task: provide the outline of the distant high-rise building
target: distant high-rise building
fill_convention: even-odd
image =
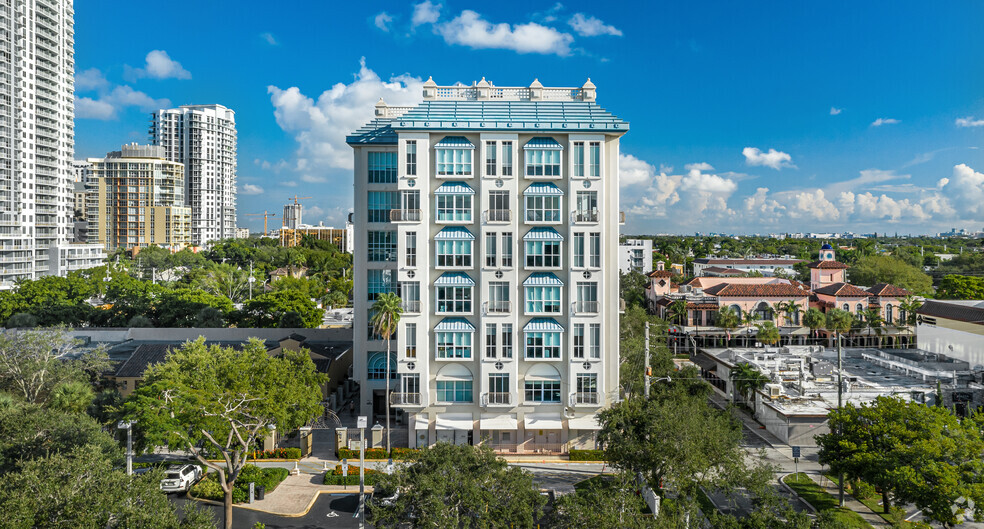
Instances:
[[[17,279],[30,279],[57,271],[49,266],[49,248],[67,244],[72,235],[74,131],[74,12],[72,0],[7,0],[0,3],[0,94],[0,288],[11,288]],[[73,267],[74,252],[66,256],[64,271]]]
[[[89,242],[102,244],[108,250],[156,245],[176,250],[191,244],[191,208],[185,205],[185,177],[183,164],[164,159],[164,147],[134,144],[122,146],[121,150],[108,153],[105,158],[90,158],[92,173],[87,182],[87,215],[89,226],[87,237]]]
[[[91,170],[92,164],[87,161],[81,160],[75,160],[72,162],[73,174],[73,181],[84,183],[89,175],[91,174]]]
[[[302,225],[302,204],[298,203],[289,203],[284,206],[283,215],[283,228],[296,229]]]
[[[152,114],[150,134],[152,144],[164,147],[165,157],[170,161],[183,163],[185,168],[185,203],[191,208],[192,222],[192,244],[203,245],[209,242],[236,236],[237,174],[237,136],[234,111],[221,105],[208,105],[187,105],[171,109],[164,109]]]

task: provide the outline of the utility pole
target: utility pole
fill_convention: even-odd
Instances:
[[[650,357],[650,321],[645,321],[645,352],[644,383],[644,396],[648,399],[650,395],[650,380],[651,376]]]
[[[248,282],[249,284],[249,299],[252,300],[253,282],[254,284],[255,279],[253,275],[253,261],[250,261],[250,266]]]
[[[126,429],[127,433],[126,469],[126,474],[132,476],[133,474],[132,460],[133,456],[132,435],[132,428],[136,421],[127,420],[118,422],[118,428],[122,429]]]
[[[359,508],[359,525],[360,529],[364,529],[365,525],[365,492],[364,481],[365,451],[365,438],[364,433],[368,420],[368,416],[359,416],[357,420],[357,425],[360,431],[360,479]]]
[[[837,330],[837,349],[838,371],[838,410],[843,409],[843,376],[842,359],[841,332]],[[842,471],[838,477],[839,482],[838,489],[838,494],[839,506],[843,507],[845,502],[844,497],[844,475]]]

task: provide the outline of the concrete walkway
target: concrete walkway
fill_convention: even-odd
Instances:
[[[309,510],[321,494],[347,494],[358,493],[359,489],[358,485],[344,487],[340,486],[327,486],[322,484],[323,478],[321,474],[302,473],[288,476],[273,492],[266,494],[264,499],[255,501],[251,504],[247,503],[237,504],[238,508],[253,510],[281,516],[294,517],[304,516]],[[365,489],[367,493],[374,489],[370,486],[366,486]]]
[[[844,507],[855,512],[875,528],[883,527],[887,528],[891,525],[869,508],[849,494],[845,493],[845,503]],[[821,486],[825,491],[836,499],[839,494],[838,485],[837,481],[832,480],[821,474],[822,475],[810,475],[810,478]]]

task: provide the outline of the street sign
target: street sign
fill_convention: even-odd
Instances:
[[[792,457],[797,458],[801,457],[801,447],[799,446],[792,446]]]
[[[342,473],[343,477],[347,477],[348,473],[348,463],[347,459],[342,459],[341,465],[342,467]]]
[[[367,416],[359,416],[357,419],[357,427],[360,428],[366,428],[367,426],[368,420]]]

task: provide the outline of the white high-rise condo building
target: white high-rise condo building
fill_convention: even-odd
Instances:
[[[443,441],[461,444],[487,443],[501,452],[563,452],[570,448],[595,447],[598,411],[617,400],[619,345],[618,233],[620,224],[618,170],[620,138],[630,126],[596,104],[596,87],[589,81],[579,88],[544,88],[537,80],[527,87],[497,87],[484,80],[472,86],[438,86],[430,78],[423,86],[423,102],[411,107],[391,107],[379,101],[375,119],[346,138],[355,154],[354,240],[355,374],[360,383],[362,412],[383,415],[387,382],[412,448]],[[403,300],[403,313],[390,358],[395,376],[385,381],[386,341],[372,334],[369,319],[373,301],[383,292],[397,292]]]
[[[30,279],[57,271],[49,266],[49,248],[67,245],[72,235],[74,130],[74,13],[72,0],[6,0],[0,3],[0,288],[11,288],[18,278]],[[66,257],[65,264],[69,267],[75,254]]]
[[[150,133],[151,143],[164,147],[166,158],[171,161],[183,163],[185,167],[185,199],[192,212],[192,244],[204,245],[212,241],[236,237],[237,173],[237,136],[234,111],[221,105],[208,105],[187,105],[171,109],[162,109],[152,115]]]

